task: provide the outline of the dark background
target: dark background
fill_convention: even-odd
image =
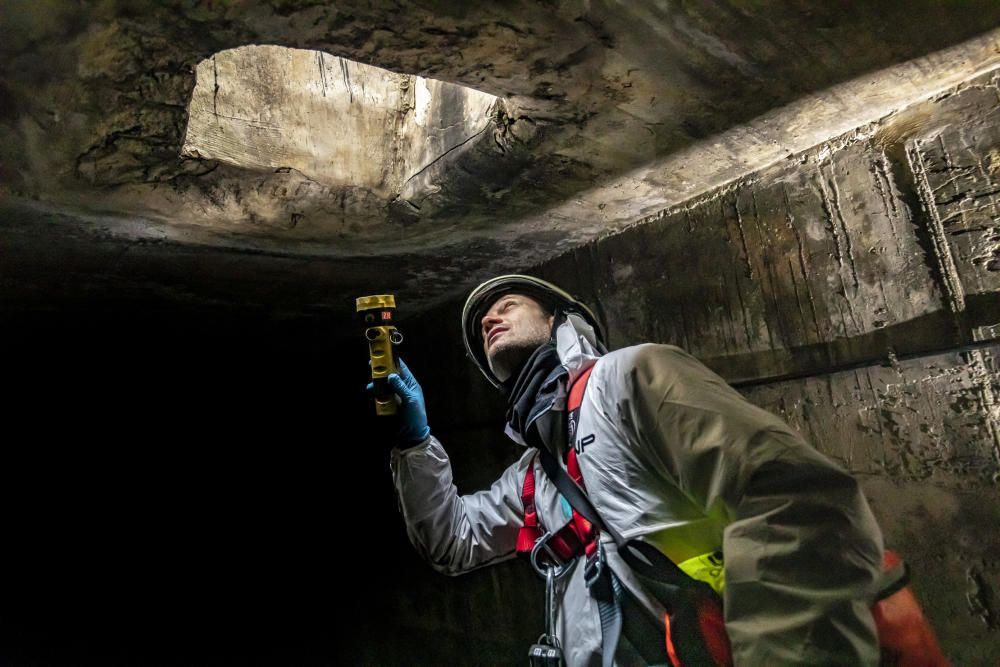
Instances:
[[[391,483],[388,448],[366,396],[367,348],[355,322],[322,317],[276,320],[263,311],[182,307],[158,300],[111,301],[4,312],[7,361],[4,376],[7,423],[0,462],[4,534],[0,578],[0,664],[362,664],[357,644],[395,636],[384,611],[405,580],[430,577],[431,586],[449,580],[421,564],[406,540]]]

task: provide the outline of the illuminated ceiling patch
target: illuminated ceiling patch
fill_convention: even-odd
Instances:
[[[274,46],[246,46],[220,52],[198,64],[196,85],[189,108],[189,120],[182,154],[214,160],[252,169],[290,168],[326,185],[362,187],[391,200],[409,178],[450,151],[488,129],[496,97],[465,87],[412,75],[395,73],[320,52]]]

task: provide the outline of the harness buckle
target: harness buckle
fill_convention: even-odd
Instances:
[[[589,588],[600,579],[603,573],[606,563],[605,551],[602,543],[599,538],[596,538],[596,548],[591,552],[587,554],[584,571],[584,580],[587,587]]]

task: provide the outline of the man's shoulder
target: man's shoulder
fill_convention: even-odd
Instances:
[[[643,343],[611,351],[600,358],[593,371],[594,377],[604,384],[613,384],[626,381],[637,373],[644,375],[648,372],[661,375],[680,365],[695,361],[686,351],[673,345],[649,343]]]
[[[601,357],[598,363],[609,370],[615,369],[620,371],[651,363],[664,363],[672,360],[691,359],[690,355],[680,347],[667,344],[643,343],[611,351]],[[595,373],[599,369],[595,368]]]

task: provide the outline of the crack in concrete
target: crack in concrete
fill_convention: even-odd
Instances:
[[[958,313],[965,311],[965,297],[963,285],[949,244],[941,217],[934,200],[933,190],[930,185],[926,166],[923,159],[922,146],[919,140],[914,140],[912,146],[906,150],[907,161],[917,187],[917,194],[927,215],[929,229],[948,301],[953,312]]]
[[[816,309],[815,298],[809,280],[809,272],[805,255],[805,250],[803,242],[794,218],[791,212],[791,205],[786,186],[781,186],[785,208],[786,220],[793,233],[797,244],[799,267],[808,299],[816,332],[816,341],[823,341],[823,336]]]
[[[738,196],[739,192],[738,188],[733,197],[733,209],[735,213],[737,226],[743,252],[743,258],[748,271],[748,276],[751,281],[754,279],[754,273],[750,258],[751,258],[747,242],[744,223],[739,206]]]
[[[969,365],[971,369],[971,375],[979,396],[985,417],[984,421],[992,439],[993,454],[997,467],[996,473],[1000,473],[1000,405],[994,392],[992,384],[995,380],[995,376],[987,367],[983,350],[973,350],[968,353]]]
[[[996,188],[990,189],[984,191],[973,193],[967,191],[958,193],[946,200],[934,200],[938,206],[949,206],[956,203],[967,201],[974,201],[1000,194],[1000,187]],[[962,213],[968,211],[973,211],[979,209],[961,209],[955,213],[951,214],[946,218],[953,218]]]
[[[349,66],[347,61],[342,58],[338,58],[345,87],[349,93],[349,100],[353,105],[353,91],[350,82],[350,78],[348,68]]]
[[[777,291],[776,286],[778,282],[775,275],[773,262],[768,260],[767,253],[770,248],[768,243],[769,237],[765,233],[762,222],[762,217],[760,213],[755,190],[750,191],[754,222],[759,241],[756,247],[761,249],[761,289],[765,296],[765,301],[770,301],[773,309],[773,320],[776,322],[779,336],[786,348],[791,342],[785,329],[785,323],[782,317],[781,308],[777,300]],[[769,336],[773,349],[779,349],[775,344],[774,336],[770,323],[766,319]]]
[[[213,114],[217,117],[219,116],[218,111],[217,99],[220,88],[218,81],[217,56],[213,55],[212,59],[214,80],[213,93]]]
[[[284,129],[280,125],[272,125],[264,123],[258,120],[248,119],[216,113],[214,115],[218,118],[222,118],[246,124],[260,129],[273,130],[280,132]]]
[[[739,302],[743,321],[747,337],[747,351],[753,351],[754,347],[753,345],[755,337],[751,329],[751,324],[750,317],[743,298],[743,291],[740,286],[739,272],[734,264],[733,270],[736,280],[736,292]]]
[[[481,130],[475,133],[446,151],[421,168],[409,177],[403,184],[401,191],[414,179],[438,162],[454,151],[480,136],[494,125],[488,122]]]
[[[733,354],[732,348],[734,347],[739,351],[738,338],[737,316],[733,306],[733,300],[730,296],[732,289],[727,278],[727,273],[720,271],[719,274],[721,294],[721,299],[727,315],[722,322],[727,329],[727,334],[724,338],[726,354]]]
[[[317,51],[317,60],[321,77],[323,96],[326,97],[328,87],[327,83],[325,66],[324,55],[322,51]]]
[[[836,243],[838,264],[843,268],[846,263],[852,279],[855,296],[860,286],[853,249],[853,241],[841,208],[839,188],[834,173],[834,168],[831,162],[829,178],[823,174],[822,164],[817,165],[823,208],[827,216]]]
[[[883,150],[871,161],[874,167],[875,183],[888,220],[898,256],[902,244],[898,243],[899,238],[894,219],[900,215],[893,192],[892,183],[887,164],[888,159]]]

